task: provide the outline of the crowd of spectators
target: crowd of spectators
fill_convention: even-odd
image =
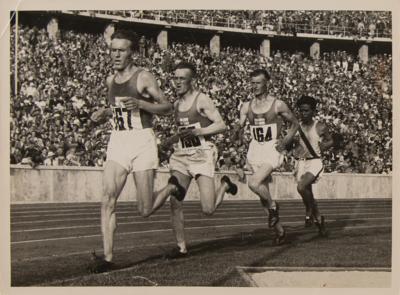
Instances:
[[[373,11],[351,10],[344,11],[318,10],[205,10],[148,10],[122,11],[90,11],[91,15],[102,14],[108,14],[120,16],[125,18],[148,19],[159,21],[165,21],[169,23],[179,23],[203,25],[236,28],[250,30],[255,33],[265,31],[272,31],[284,34],[311,33],[314,34],[325,34],[339,36],[344,36],[358,38],[391,37],[391,29],[392,25],[391,18],[391,13],[388,11]]]
[[[174,65],[183,60],[194,62],[198,72],[197,87],[210,96],[218,107],[229,129],[226,133],[214,137],[220,153],[218,163],[219,169],[229,170],[245,166],[245,157],[249,133],[245,134],[245,144],[241,145],[232,139],[232,128],[238,121],[240,105],[251,97],[249,73],[259,67],[266,68],[271,74],[270,93],[285,101],[294,111],[295,101],[300,95],[306,94],[318,97],[320,118],[328,123],[332,131],[341,133],[344,137],[343,148],[334,152],[330,151],[324,157],[327,172],[390,173],[392,163],[392,106],[391,55],[372,55],[367,63],[362,63],[356,58],[344,52],[324,52],[319,59],[312,59],[303,53],[274,52],[268,59],[254,50],[235,47],[224,47],[219,56],[212,56],[208,48],[197,44],[171,43],[167,50],[162,50],[149,39],[145,48],[135,62],[154,73],[167,97],[174,101],[174,89],[171,81]],[[101,126],[93,126],[89,118],[92,112],[106,104],[105,79],[111,72],[108,47],[102,35],[85,34],[69,31],[62,31],[58,41],[50,39],[44,30],[20,25],[18,35],[18,91],[11,94],[11,163],[57,165],[103,166],[106,148],[111,125],[107,123]],[[155,118],[155,130],[160,142],[174,131],[171,116]],[[164,148],[160,153],[160,165],[167,167],[170,150]],[[289,154],[281,171],[290,171],[293,167],[293,159]]]

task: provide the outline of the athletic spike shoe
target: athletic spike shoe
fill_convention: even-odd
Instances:
[[[180,185],[179,181],[178,180],[175,176],[171,176],[168,181],[168,183],[175,185],[176,189],[176,192],[172,193],[173,197],[174,195],[178,201],[183,201],[184,198],[186,194],[186,191],[184,187]]]
[[[221,179],[221,183],[224,182],[228,184],[228,190],[226,192],[231,194],[232,195],[236,195],[238,190],[238,189],[237,185],[232,182],[228,176],[224,175]]]
[[[276,235],[273,241],[273,245],[275,246],[279,246],[285,243],[286,239],[286,232],[285,229],[281,235]]]
[[[320,221],[316,221],[315,224],[317,225],[318,229],[319,236],[323,237],[327,237],[328,233],[327,229],[326,228],[325,218],[326,217],[322,216],[320,217]]]
[[[94,250],[91,254],[92,254],[92,263],[88,268],[89,272],[94,273],[102,273],[110,271],[114,268],[114,263],[110,262],[105,260],[103,256],[97,256]]]
[[[178,246],[174,248],[169,252],[164,255],[164,259],[176,259],[183,258],[188,256],[188,252],[181,252],[179,247]]]
[[[270,228],[274,227],[279,221],[280,220],[279,215],[279,206],[277,202],[275,202],[276,206],[276,208],[274,209],[268,209],[269,213],[268,220],[268,224]]]
[[[314,223],[313,218],[312,216],[306,216],[305,219],[305,228],[311,227],[313,224]]]

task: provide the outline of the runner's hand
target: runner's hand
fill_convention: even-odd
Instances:
[[[278,140],[275,146],[275,149],[280,153],[284,153],[282,152],[286,151],[286,149],[285,145],[282,140]]]
[[[101,108],[93,113],[90,118],[93,122],[97,123],[102,122],[105,120],[106,120],[110,113],[110,110],[105,108]]]
[[[180,130],[178,133],[179,137],[183,139],[188,137],[195,136],[195,130],[197,129],[191,129],[187,128],[187,129]]]
[[[121,99],[121,101],[126,109],[129,110],[139,110],[140,106],[140,100],[137,99],[133,97],[125,97]]]
[[[178,135],[175,135],[171,136],[162,141],[161,142],[161,148],[164,149],[168,148],[172,145],[178,142],[179,141],[179,137]]]

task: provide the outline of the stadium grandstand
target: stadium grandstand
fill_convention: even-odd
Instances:
[[[344,137],[343,148],[335,152],[327,152],[325,159],[325,172],[362,173],[392,173],[392,85],[391,12],[351,11],[266,11],[156,10],[151,11],[76,11],[20,12],[14,17],[11,29],[11,119],[10,158],[11,164],[70,166],[102,166],[105,160],[105,151],[110,128],[108,123],[99,128],[92,128],[89,118],[93,111],[106,104],[105,78],[111,73],[108,44],[110,36],[117,26],[134,30],[141,36],[137,63],[153,72],[166,95],[173,101],[172,70],[177,63],[185,60],[195,63],[199,74],[197,85],[215,101],[229,128],[238,121],[240,105],[249,99],[250,92],[248,80],[248,73],[261,66],[271,73],[273,94],[282,99],[295,110],[295,99],[304,94],[319,98],[319,113],[329,126]],[[225,134],[215,137],[219,152],[218,169],[229,170],[245,166],[246,145],[240,145],[231,139],[232,131],[228,130]],[[156,118],[156,132],[160,142],[170,135],[172,122],[169,117]],[[160,150],[160,166],[168,167],[169,150]],[[289,153],[282,171],[292,171],[293,160]]]

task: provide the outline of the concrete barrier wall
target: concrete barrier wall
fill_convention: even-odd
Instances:
[[[97,202],[101,200],[102,192],[102,169],[87,167],[41,167],[35,169],[19,166],[11,166],[10,170],[11,178],[11,203],[78,202]],[[364,174],[324,174],[314,188],[315,195],[319,199],[364,198],[392,198],[392,178],[388,175]],[[270,189],[273,197],[277,199],[299,199],[294,178],[291,173],[274,174]],[[247,184],[239,182],[237,175],[231,172],[225,172],[238,184],[239,192],[237,196],[227,196],[227,200],[257,200],[258,198],[248,189]],[[120,201],[132,201],[137,199],[133,177],[129,176],[126,184],[120,196]],[[158,170],[155,181],[155,190],[159,189],[165,185],[170,175],[168,170]],[[199,200],[199,193],[197,185],[192,181],[186,200]],[[216,173],[216,182],[218,184],[223,173]]]

